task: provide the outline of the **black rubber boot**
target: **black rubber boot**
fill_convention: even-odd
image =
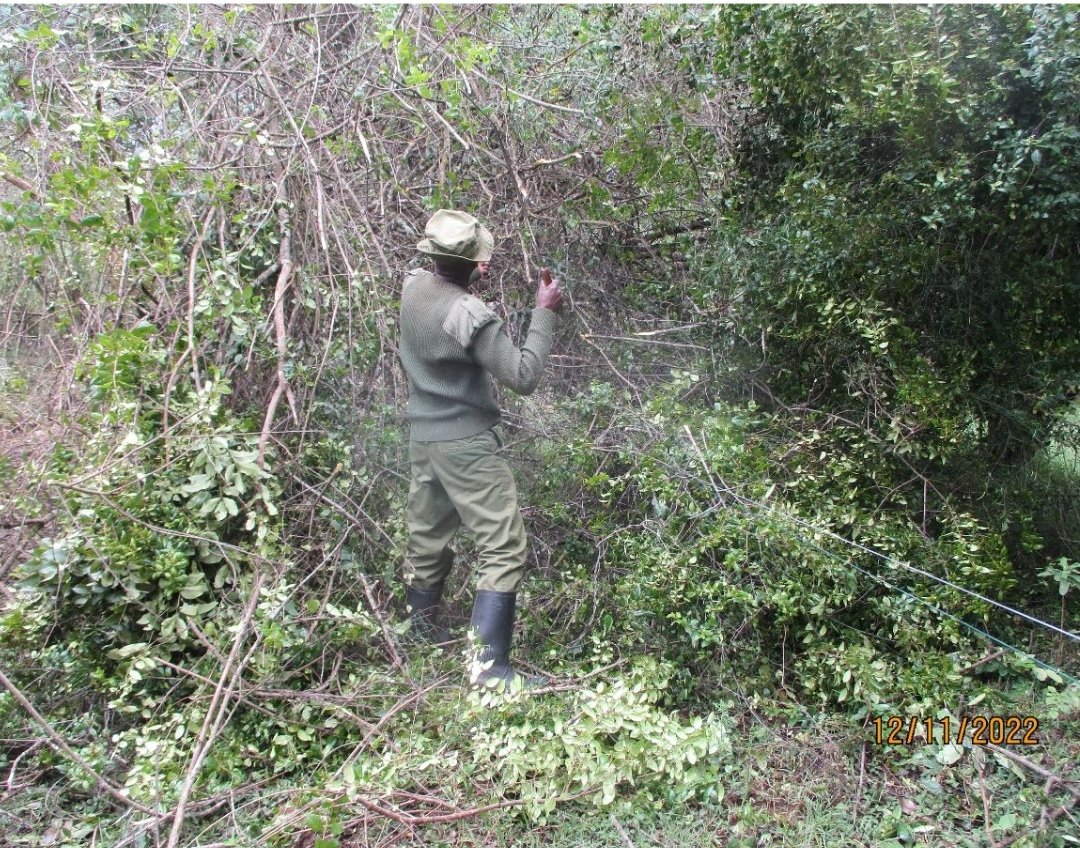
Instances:
[[[476,634],[480,649],[477,662],[470,674],[471,684],[480,687],[490,687],[534,689],[547,685],[550,681],[544,677],[526,676],[515,671],[510,664],[509,653],[515,617],[516,603],[516,593],[485,590],[477,590],[471,620],[471,628]]]
[[[451,641],[449,633],[440,621],[441,601],[443,589],[442,584],[431,588],[421,588],[409,584],[406,589],[406,605],[410,623],[410,632],[420,640],[435,644],[441,644]]]

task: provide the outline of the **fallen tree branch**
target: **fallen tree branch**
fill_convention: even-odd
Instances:
[[[959,670],[958,674],[966,674],[985,664],[993,661],[1001,657],[1005,653],[1004,649],[998,649],[969,665]]]
[[[25,518],[15,521],[6,521],[0,522],[0,530],[20,529],[26,526],[45,526],[53,519],[33,518]]]
[[[1048,788],[1052,788],[1055,783],[1075,799],[1080,800],[1080,789],[1070,784],[1075,782],[1050,771],[1032,760],[1002,746],[988,744],[987,748],[1029,770],[1048,781]]]
[[[187,280],[188,302],[187,322],[188,340],[187,353],[191,356],[193,379],[196,390],[200,389],[199,371],[196,352],[194,319],[196,294],[195,281],[197,262],[205,238],[212,220],[216,212],[216,207],[211,207],[204,219],[190,252]]]
[[[404,662],[398,650],[385,617],[380,610],[375,599],[371,584],[366,575],[361,572],[358,575],[367,601],[380,627],[393,666],[404,673],[405,669]]]
[[[408,826],[452,822],[474,817],[487,812],[519,806],[525,802],[521,800],[510,800],[448,814],[424,815],[419,816],[403,814],[358,796],[355,800],[370,811]]]
[[[519,169],[522,173],[528,171],[542,167],[565,163],[572,161],[579,162],[583,159],[583,155],[579,152],[573,152],[560,157],[549,159],[539,159],[527,165],[523,166]]]
[[[31,184],[21,178],[9,173],[5,172],[0,175],[5,181],[19,189],[25,191],[30,192],[32,197],[37,201],[38,197]]]
[[[176,848],[180,837],[187,805],[196,780],[211,746],[222,728],[227,708],[235,692],[245,663],[238,661],[241,646],[246,637],[256,610],[264,576],[262,571],[257,570],[246,607],[236,632],[231,651],[224,664],[212,699],[193,749],[193,754],[175,810],[172,826],[166,848]]]
[[[624,844],[625,848],[636,848],[631,838],[624,828],[615,814],[611,814],[610,821],[617,831]]]
[[[116,786],[101,775],[58,734],[52,726],[37,710],[21,691],[4,673],[0,670],[0,683],[43,731],[46,735],[51,745],[83,769],[104,792],[122,805],[151,816],[159,817],[159,813],[125,795],[122,789]]]
[[[408,826],[412,826],[452,822],[474,817],[493,811],[520,806],[527,802],[521,799],[509,800],[446,814],[422,815],[410,815],[381,805],[358,795],[355,800],[370,811]],[[579,799],[598,790],[599,786],[592,786],[572,795],[558,799],[559,804]]]
[[[1072,809],[1080,804],[1080,798],[1075,798],[1070,802],[1061,806],[1048,814],[1044,813],[1043,819],[1045,823],[1035,830],[1035,832],[1042,830],[1059,819],[1069,814]],[[1001,842],[995,844],[995,848],[1008,848],[1024,837],[1031,836],[1033,832],[1032,828],[1028,827],[1022,829],[1012,836]]]

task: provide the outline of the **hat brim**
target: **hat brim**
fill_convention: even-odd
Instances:
[[[469,256],[447,252],[438,247],[428,238],[424,238],[417,244],[416,249],[421,253],[432,256],[441,256],[450,258],[463,259],[476,262],[489,262],[493,256],[494,240],[490,231],[482,225],[478,225],[479,233],[479,242],[475,256]]]

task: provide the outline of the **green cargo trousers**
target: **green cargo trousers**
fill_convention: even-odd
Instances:
[[[463,524],[475,540],[479,555],[477,589],[503,592],[516,592],[524,575],[527,543],[525,529],[518,507],[516,486],[509,465],[495,453],[501,445],[494,431],[490,429],[477,435],[457,440],[430,442],[410,441],[411,482],[406,509],[407,540],[405,570],[406,576],[417,588],[433,588],[442,584],[453,564],[453,552],[449,544],[454,532]]]

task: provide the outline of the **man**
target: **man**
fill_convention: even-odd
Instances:
[[[438,616],[444,582],[454,562],[450,539],[461,524],[474,536],[479,554],[477,588],[471,622],[480,644],[479,664],[473,671],[472,683],[510,687],[518,677],[509,660],[517,591],[524,574],[527,535],[518,509],[516,487],[509,465],[496,453],[502,444],[493,428],[501,420],[490,378],[524,396],[535,390],[545,369],[562,292],[558,281],[540,282],[526,340],[519,351],[514,347],[496,314],[468,290],[473,281],[486,276],[494,247],[493,235],[472,216],[461,211],[439,210],[432,216],[416,249],[434,260],[434,270],[411,270],[403,287],[400,317],[400,355],[409,383],[411,485],[407,504],[406,599],[413,627],[433,642],[447,641]]]

